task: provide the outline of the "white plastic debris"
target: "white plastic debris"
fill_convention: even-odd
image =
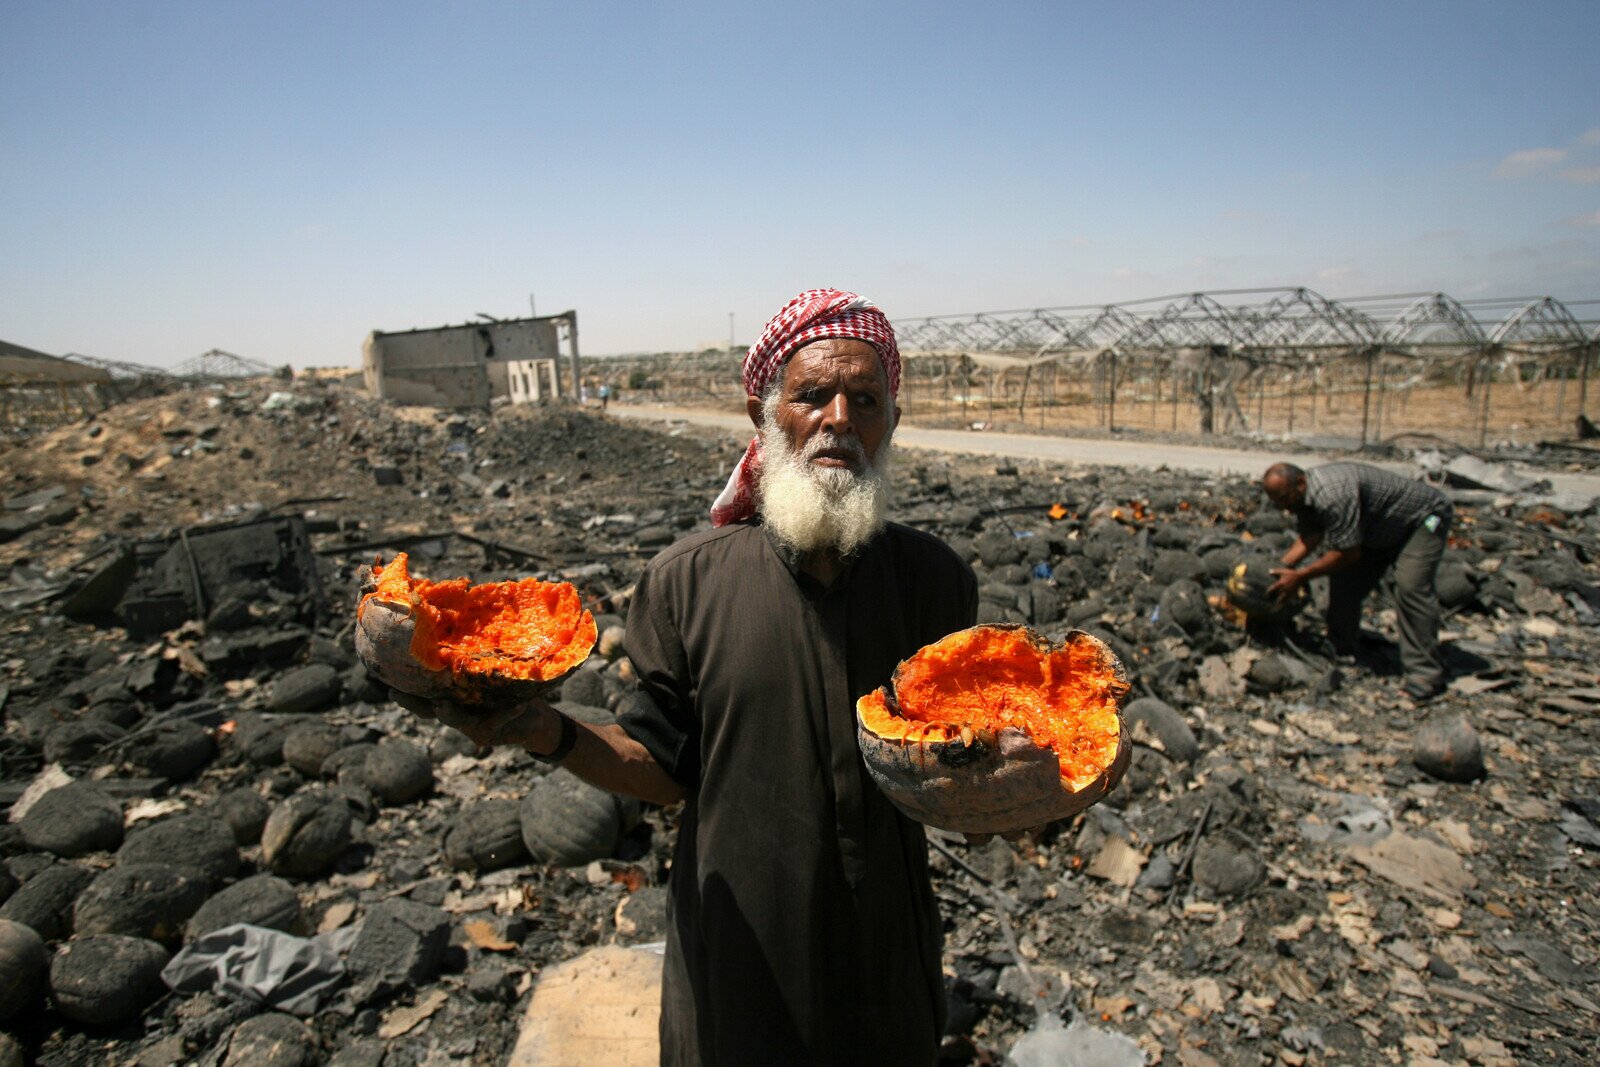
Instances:
[[[1012,1067],[1144,1067],[1147,1061],[1144,1053],[1134,1041],[1122,1034],[1085,1025],[1077,1021],[1065,1028],[1057,1017],[1046,1014],[1013,1046],[1005,1061]]]

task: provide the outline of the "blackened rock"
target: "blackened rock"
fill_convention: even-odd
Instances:
[[[1027,619],[1018,606],[1016,589],[1010,586],[990,584],[981,587],[977,616],[978,622],[982,624],[1017,623],[1026,623]]]
[[[23,1046],[17,1038],[8,1033],[0,1033],[0,1067],[27,1067],[26,1054]]]
[[[405,804],[427,795],[433,788],[432,764],[426,751],[406,740],[383,740],[368,753],[364,767],[364,779],[366,787],[383,802],[390,805]]]
[[[70,932],[73,909],[78,896],[94,879],[93,871],[67,864],[55,864],[41,871],[24,883],[0,908],[0,918],[29,926],[47,941],[61,940]]]
[[[1285,531],[1288,527],[1289,521],[1285,515],[1274,508],[1269,510],[1264,509],[1253,514],[1247,519],[1244,525],[1245,530],[1257,537]]]
[[[262,841],[263,857],[272,872],[295,877],[313,877],[329,870],[352,841],[352,818],[349,806],[344,799],[327,790],[314,790],[291,797],[272,812],[263,828]]]
[[[327,663],[314,663],[284,671],[271,684],[268,702],[269,711],[283,714],[309,713],[323,710],[337,702],[342,690],[342,680],[337,669]]]
[[[377,747],[370,743],[348,744],[327,758],[322,765],[322,776],[346,784],[365,787],[365,769],[367,757]]]
[[[1061,600],[1068,601],[1081,597],[1087,588],[1081,566],[1078,561],[1068,558],[1057,563],[1051,573],[1051,579],[1056,585]]]
[[[126,735],[126,730],[113,723],[89,718],[60,723],[48,732],[44,742],[43,753],[47,762],[73,766],[93,762],[106,746]]]
[[[196,723],[184,720],[167,720],[132,738],[123,748],[124,755],[129,763],[150,775],[175,782],[188,780],[212,761],[216,754],[216,745],[210,734]]]
[[[1560,552],[1551,552],[1521,563],[1521,569],[1546,587],[1557,592],[1578,591],[1590,587],[1589,577],[1583,566],[1570,556]]]
[[[1243,550],[1235,545],[1206,551],[1201,558],[1205,565],[1207,578],[1214,581],[1225,581],[1243,554]]]
[[[246,878],[214,895],[197,910],[187,925],[188,940],[196,940],[205,934],[235,923],[246,923],[297,935],[302,931],[304,913],[299,899],[290,883],[271,875],[262,874]]]
[[[446,857],[453,869],[488,872],[526,862],[530,856],[522,838],[518,801],[511,799],[489,799],[469,803],[453,818],[445,831],[443,841]]]
[[[1212,620],[1211,610],[1201,586],[1195,580],[1183,578],[1166,585],[1161,592],[1158,603],[1160,619],[1176,626],[1189,636],[1200,635],[1210,628]]]
[[[17,877],[8,867],[0,866],[0,904],[2,904],[12,896],[20,885]],[[22,844],[19,833],[17,839],[19,844]]]
[[[347,703],[356,703],[379,704],[385,701],[388,695],[388,688],[371,676],[359,662],[345,669],[342,675],[342,698]]]
[[[319,1060],[315,1038],[305,1024],[283,1012],[270,1012],[242,1022],[230,1037],[222,1067],[315,1067]]]
[[[560,691],[561,700],[577,703],[598,706],[604,705],[606,697],[604,681],[598,670],[580,669],[563,681]]]
[[[437,974],[448,944],[450,922],[448,916],[436,908],[403,898],[380,902],[368,912],[347,958],[347,966],[356,982],[356,1003],[365,1004],[384,996],[427,982]]]
[[[624,897],[616,909],[615,921],[619,942],[626,944],[639,944],[664,940],[667,934],[667,889],[662,886],[645,886]]]
[[[1237,831],[1226,830],[1205,836],[1196,849],[1192,863],[1193,877],[1198,884],[1222,896],[1234,897],[1248,892],[1262,881],[1266,873],[1265,864],[1255,851],[1250,841]]]
[[[1417,729],[1414,739],[1413,761],[1417,767],[1432,777],[1449,782],[1470,782],[1483,777],[1486,772],[1481,742],[1477,733],[1461,714],[1432,718]]]
[[[238,871],[240,859],[233,832],[224,821],[209,813],[191,813],[176,816],[131,832],[117,854],[118,865],[166,864],[179,868],[209,888],[219,885]]]
[[[1092,594],[1079,600],[1065,604],[1066,620],[1070,625],[1077,626],[1099,618],[1106,613],[1106,605],[1103,596]]]
[[[9,1020],[23,1010],[42,1002],[47,986],[48,955],[42,938],[31,927],[17,922],[0,920],[0,1023]]]
[[[1007,530],[998,528],[985,531],[976,538],[974,546],[980,561],[988,568],[993,568],[1020,563],[1024,557],[1025,546]]]
[[[1439,566],[1435,579],[1435,588],[1440,604],[1447,610],[1461,609],[1477,599],[1478,587],[1466,565],[1458,560],[1446,559]]]
[[[581,866],[596,860],[612,856],[623,837],[640,818],[639,802],[596,788],[566,770],[557,770],[535,781],[519,804],[522,837],[534,862],[566,867]]]
[[[1042,580],[1030,581],[1020,598],[1026,601],[1029,620],[1034,626],[1047,626],[1060,620],[1063,614],[1062,602],[1054,587]]]
[[[319,777],[326,759],[343,746],[338,728],[326,722],[317,721],[301,723],[292,727],[284,736],[282,748],[283,761],[307,778]]]
[[[436,735],[429,745],[429,758],[436,765],[441,764],[455,756],[477,757],[487,753],[487,749],[480,749],[471,739],[459,731],[452,729],[445,729]]]
[[[1017,563],[992,568],[987,572],[987,576],[992,583],[1013,587],[1025,585],[1032,578],[1032,568],[1025,563]]]
[[[340,783],[335,783],[330,789],[332,793],[342,799],[350,810],[352,818],[368,826],[377,820],[379,813],[379,807],[369,791],[363,787]]]
[[[259,842],[270,810],[265,800],[250,788],[237,788],[221,795],[208,809],[228,826],[237,845],[246,846]]]
[[[626,631],[624,626],[615,623],[601,631],[597,642],[596,649],[603,658],[609,662],[614,661],[626,653]]]
[[[4,868],[16,881],[17,885],[25,883],[39,873],[55,864],[57,859],[48,853],[34,852],[25,842],[18,827],[14,824],[0,824],[0,833],[6,840]]]
[[[328,1061],[325,1067],[382,1067],[390,1042],[368,1041],[357,1040],[338,1049]]]
[[[1124,718],[1137,738],[1140,724],[1160,741],[1162,750],[1173,760],[1191,764],[1199,755],[1199,745],[1192,730],[1180,712],[1164,701],[1153,697],[1141,697],[1127,704],[1123,710]]]
[[[84,712],[83,717],[85,721],[104,723],[121,728],[125,731],[129,729],[144,716],[138,701],[130,699],[95,700]]]
[[[244,595],[236,593],[224,593],[209,613],[205,621],[207,634],[244,630],[254,623],[250,607],[251,600]]]
[[[74,914],[74,927],[76,935],[115,934],[148,939],[170,946],[180,942],[185,924],[206,899],[207,891],[204,882],[170,864],[148,863],[115,866],[101,873],[78,898]]]
[[[1158,851],[1151,856],[1150,861],[1137,880],[1137,886],[1142,889],[1163,890],[1170,888],[1175,880],[1175,868],[1170,858],[1163,852]]]
[[[235,758],[253,767],[268,767],[280,765],[283,760],[283,747],[291,724],[277,720],[270,720],[254,714],[243,713],[236,717],[236,725],[227,742],[227,750]]]
[[[1153,562],[1150,574],[1151,580],[1162,587],[1181,580],[1202,582],[1209,576],[1205,562],[1198,555],[1188,550],[1168,549],[1158,552]]]
[[[116,848],[123,840],[123,822],[121,808],[117,801],[100,789],[88,783],[75,781],[48,792],[32,805],[18,823],[29,846],[67,857]]]
[[[1247,676],[1248,681],[1262,691],[1270,693],[1280,692],[1293,687],[1299,683],[1298,675],[1292,669],[1287,658],[1275,653],[1269,652],[1257,660],[1250,666]]]
[[[479,1002],[509,1004],[517,998],[516,988],[519,974],[497,959],[489,958],[479,962],[469,973],[466,988],[469,995]]]
[[[341,673],[350,667],[354,661],[353,648],[348,642],[336,642],[328,637],[318,634],[311,638],[307,650],[308,662],[314,664],[320,663],[332,666]]]
[[[90,1027],[114,1026],[135,1018],[167,989],[159,976],[170,958],[167,949],[152,940],[111,934],[78,938],[62,946],[51,963],[49,977],[52,996],[58,1011],[67,1018]]]

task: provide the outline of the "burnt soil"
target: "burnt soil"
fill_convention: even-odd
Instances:
[[[1600,1008],[1596,849],[1600,847],[1599,517],[1481,493],[1461,503],[1447,559],[1449,692],[1420,709],[1400,698],[1392,610],[1369,601],[1370,648],[1352,662],[1324,648],[1314,605],[1281,627],[1246,626],[1221,595],[1232,565],[1250,553],[1278,554],[1293,536],[1248,480],[1039,465],[901,452],[894,517],[938,534],[974,563],[986,621],[1026,622],[1049,634],[1080,626],[1112,643],[1132,678],[1134,760],[1124,782],[1103,804],[1031,841],[975,845],[934,833],[931,858],[945,923],[949,1063],[996,1063],[1045,1014],[1128,1036],[1151,1064],[1593,1063]],[[331,805],[349,833],[303,843],[329,854],[319,873],[275,869],[291,892],[261,904],[299,934],[344,932],[349,976],[310,1016],[277,1015],[268,1030],[303,1063],[504,1063],[540,970],[603,943],[658,943],[676,810],[608,810],[608,852],[572,866],[482,858],[517,846],[496,799],[520,803],[546,771],[524,753],[485,751],[389,702],[352,657],[350,634],[359,571],[402,548],[421,575],[494,580],[531,575],[574,581],[605,630],[625,625],[628,589],[654,552],[698,528],[745,440],[683,426],[654,428],[560,405],[463,414],[393,409],[333,383],[276,381],[197,389],[119,405],[89,422],[1,444],[8,539],[1,546],[0,796],[12,806],[42,774],[88,781],[113,799],[128,838],[170,819],[202,817],[228,825],[239,845],[194,891],[160,898],[186,915],[226,887],[274,870],[258,841],[266,812]],[[321,592],[278,576],[207,591],[204,618],[134,637],[114,614],[68,618],[67,599],[128,542],[158,544],[223,523],[301,517]],[[4,1027],[38,1064],[244,1062],[261,1043],[263,1008],[212,993],[148,995],[133,1021],[92,1027],[61,1015],[33,969],[0,959],[25,1006]],[[52,959],[89,934],[74,928],[73,898],[134,859],[91,834],[82,853],[64,844],[77,825],[24,826],[1,826],[0,915],[36,922]],[[633,690],[613,634],[562,696],[603,719]],[[182,926],[153,933],[171,953],[194,939]],[[426,752],[433,779],[416,792],[412,751]],[[126,876],[124,894],[161,879]]]

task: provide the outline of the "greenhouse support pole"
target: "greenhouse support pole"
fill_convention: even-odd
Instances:
[[[1366,444],[1368,439],[1372,384],[1375,356],[1375,349],[1369,347],[1366,352],[1366,368],[1364,388],[1361,437],[1360,442],[1363,448]]]

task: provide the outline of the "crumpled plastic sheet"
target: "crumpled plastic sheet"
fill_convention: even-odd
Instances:
[[[344,928],[309,939],[241,922],[209,933],[181,949],[161,972],[164,982],[179,993],[211,992],[256,1003],[297,1015],[314,1015],[324,1000],[342,985],[347,975],[339,955],[352,944],[357,928]]]
[[[1144,1052],[1133,1040],[1119,1033],[1100,1029],[1076,1021],[1069,1027],[1064,1027],[1056,1016],[1046,1014],[1014,1044],[1005,1061],[1008,1067],[1143,1067],[1148,1061]]]
[[[1339,794],[1335,796],[1337,810],[1331,816],[1323,811],[1319,820],[1301,819],[1298,826],[1305,840],[1319,843],[1370,845],[1388,836],[1393,826],[1387,803],[1368,797]]]

